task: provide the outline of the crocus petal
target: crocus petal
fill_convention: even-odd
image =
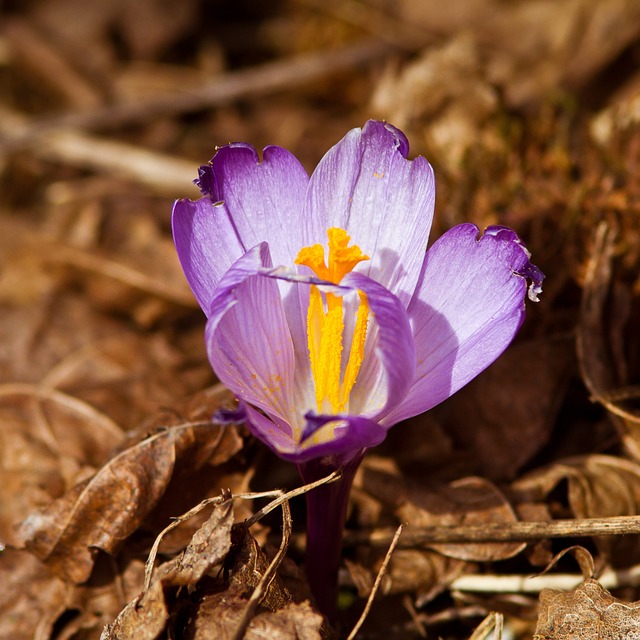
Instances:
[[[291,453],[297,451],[297,441],[293,434],[291,426],[284,420],[276,416],[268,416],[240,400],[240,406],[246,418],[246,423],[249,428],[255,437],[259,439],[278,455],[282,452],[286,452]]]
[[[386,436],[387,431],[379,423],[362,416],[320,416],[307,414],[306,436],[301,442],[296,451],[289,454],[283,454],[284,458],[296,463],[302,463],[315,458],[326,457],[334,457],[340,466],[344,465],[363,449],[376,446],[382,442]]]
[[[357,270],[369,276],[395,293],[406,307],[414,290],[424,257],[433,215],[435,188],[432,168],[422,156],[410,161],[406,159],[409,147],[405,135],[387,123],[368,121],[362,130],[356,128],[350,132],[324,156],[311,177],[307,199],[305,221],[308,226],[308,244],[317,243],[326,244],[326,230],[331,227],[342,227],[370,259],[358,265]]]
[[[349,414],[364,414],[372,420],[379,420],[404,399],[414,378],[416,367],[416,355],[412,330],[407,311],[397,297],[379,283],[362,274],[354,272],[347,274],[338,286],[311,276],[306,276],[278,270],[267,273],[268,277],[292,282],[301,288],[308,288],[312,284],[318,285],[323,292],[345,297],[346,308],[345,315],[355,315],[355,307],[347,297],[359,291],[366,294],[367,302],[373,317],[373,324],[369,326],[363,361],[349,400]],[[305,343],[304,350],[297,353],[296,382],[310,387],[307,347]],[[313,390],[309,388],[306,393],[299,392],[296,396],[296,406],[313,406],[307,399],[313,397]],[[344,343],[346,347],[351,343],[348,334]]]
[[[185,199],[177,201],[174,205],[171,219],[174,240],[181,265],[197,300],[207,316],[213,295],[222,276],[245,251],[240,242],[223,203],[214,203],[206,197],[195,202]]]
[[[365,293],[376,327],[376,339],[367,344],[364,360],[350,398],[350,413],[364,413],[373,420],[378,421],[397,406],[406,396],[415,377],[416,365],[416,354],[413,335],[408,315],[399,299],[382,285],[362,274],[352,272],[343,278],[340,286],[353,288]]]
[[[514,337],[524,318],[524,301],[527,290],[527,277],[535,272],[540,279],[534,286],[540,286],[542,274],[530,264],[528,253],[514,232],[504,233],[491,227],[479,240],[477,226],[470,224],[462,224],[445,233],[427,252],[421,281],[408,310],[413,325],[415,345],[418,362],[415,381],[402,405],[384,420],[389,426],[409,417],[422,413],[447,398],[481,372],[501,354]]]
[[[292,344],[277,282],[261,274],[272,266],[267,243],[262,243],[249,251],[234,264],[222,279],[212,302],[205,335],[209,359],[221,382],[248,403],[284,420],[291,410],[294,369],[294,356]]]
[[[245,251],[263,241],[268,242],[274,265],[292,265],[304,242],[302,217],[305,195],[309,179],[307,173],[300,163],[289,151],[277,146],[269,146],[264,149],[262,162],[255,148],[245,143],[236,143],[219,148],[209,165],[201,167],[198,183],[203,191],[215,201],[224,201],[232,224]]]
[[[335,459],[336,467],[345,464],[364,449],[375,446],[385,439],[387,431],[376,422],[361,416],[327,416],[307,415],[307,424],[304,430],[307,435],[298,444],[289,439],[279,425],[248,405],[246,409],[249,426],[254,434],[282,458],[295,463],[301,463],[318,458],[331,457]]]

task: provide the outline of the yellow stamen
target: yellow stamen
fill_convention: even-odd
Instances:
[[[344,411],[362,364],[367,333],[369,309],[366,295],[361,291],[348,358],[341,381],[344,324],[342,297],[328,293],[323,297],[317,286],[311,285],[310,290],[310,299],[307,317],[307,332],[311,369],[315,386],[316,403],[319,412],[331,411],[337,413]],[[369,259],[357,246],[348,246],[350,239],[345,230],[331,227],[328,231],[329,250],[328,265],[324,259],[324,249],[318,244],[301,249],[295,263],[309,266],[319,278],[336,284],[360,262]]]
[[[341,391],[340,401],[341,407],[345,406],[358,375],[364,358],[364,350],[367,334],[369,310],[366,294],[359,292],[360,302],[358,307],[350,352],[348,361],[343,379]]]

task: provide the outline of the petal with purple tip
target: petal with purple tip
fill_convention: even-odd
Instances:
[[[298,160],[289,151],[277,146],[269,146],[264,149],[262,162],[255,148],[245,143],[235,143],[220,148],[207,166],[201,167],[199,184],[215,201],[219,200],[225,203],[231,222],[245,250],[263,241],[269,244],[274,265],[292,265],[300,249],[304,245],[302,217],[305,195],[309,179],[306,172]]]
[[[368,121],[362,130],[353,129],[325,155],[312,175],[309,185],[305,223],[308,228],[308,243],[325,244],[327,228],[334,227],[344,228],[353,240],[371,260],[361,263],[356,270],[369,276],[395,293],[406,308],[414,290],[424,257],[433,215],[435,186],[432,168],[423,157],[407,161],[408,143],[401,131],[384,122]]]
[[[295,463],[302,463],[313,459],[331,457],[336,461],[336,468],[346,463],[364,449],[375,446],[385,439],[387,431],[376,422],[361,416],[319,416],[310,414],[306,416],[307,423],[304,428],[306,435],[300,442],[294,442],[278,424],[249,406],[246,409],[249,426],[253,433],[273,450],[278,456]]]
[[[524,318],[524,301],[527,290],[527,276],[535,272],[539,279],[535,286],[540,285],[542,275],[529,261],[528,253],[514,232],[504,233],[499,229],[491,228],[479,239],[477,226],[470,224],[462,224],[445,233],[427,252],[420,283],[408,310],[413,326],[418,364],[415,381],[404,402],[384,422],[390,425],[423,412],[443,401],[481,372],[501,354],[514,337]]]

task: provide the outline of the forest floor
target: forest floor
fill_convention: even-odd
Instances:
[[[360,617],[378,574],[380,588],[356,637],[365,639],[460,638],[636,638],[640,624],[640,357],[640,3],[628,0],[472,0],[281,0],[277,1],[163,0],[8,0],[0,15],[0,639],[20,639],[291,638],[309,639],[347,637]],[[429,413],[395,427],[383,444],[366,455],[352,490],[340,577],[340,623],[330,628],[310,600],[304,576],[304,497],[283,496],[301,486],[295,467],[279,459],[240,426],[217,427],[208,421],[218,407],[233,407],[234,398],[218,384],[207,361],[203,333],[205,320],[182,274],[170,234],[172,200],[199,195],[192,181],[220,144],[236,141],[288,147],[310,172],[331,145],[370,118],[385,119],[406,133],[413,156],[425,155],[437,174],[436,214],[430,242],[457,223],[506,224],[518,232],[546,277],[540,303],[528,304],[525,325],[503,356],[468,386]],[[394,531],[401,522],[407,524],[381,573]]]

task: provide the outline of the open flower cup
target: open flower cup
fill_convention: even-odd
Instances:
[[[297,464],[306,482],[342,468],[342,479],[307,493],[308,516],[307,573],[318,604],[331,617],[335,612],[336,585],[342,532],[351,482],[365,450],[382,442],[389,428],[442,402],[492,363],[510,343],[524,319],[526,296],[536,301],[543,277],[515,232],[505,227],[489,227],[482,235],[474,224],[462,224],[446,232],[425,253],[433,216],[435,188],[432,168],[423,157],[407,160],[409,146],[404,134],[386,122],[368,121],[362,129],[354,129],[328,151],[310,177],[293,154],[278,146],[264,148],[262,160],[252,146],[239,142],[219,148],[209,164],[201,167],[197,182],[204,195],[198,201],[181,200],[175,203],[172,220],[174,239],[185,275],[207,318],[206,343],[209,359],[218,378],[238,396],[240,413],[255,436],[283,458]]]

